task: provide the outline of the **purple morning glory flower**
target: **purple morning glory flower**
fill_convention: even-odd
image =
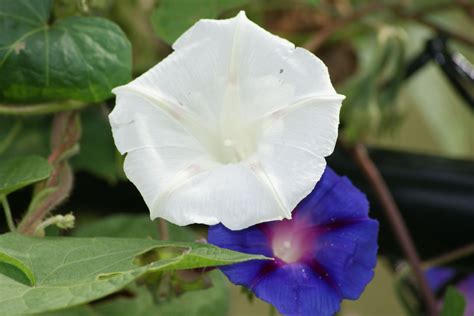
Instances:
[[[209,242],[221,247],[254,254],[261,254],[275,259],[271,261],[252,261],[220,268],[232,282],[247,287],[254,292],[256,296],[272,304],[284,315],[332,315],[339,310],[342,299],[357,299],[373,276],[376,263],[378,222],[368,217],[368,203],[365,196],[345,177],[340,177],[327,167],[321,179],[313,190],[294,210],[292,219],[259,224],[240,231],[232,231],[220,224],[209,228]]]
[[[453,281],[455,281],[453,285],[464,296],[466,303],[464,314],[466,316],[474,316],[474,274],[469,274],[459,280],[457,277],[457,273],[455,269],[450,268],[446,267],[429,268],[425,273],[428,282],[430,286],[434,291],[438,291],[442,289],[445,285]],[[443,299],[439,300],[439,305],[443,305]]]

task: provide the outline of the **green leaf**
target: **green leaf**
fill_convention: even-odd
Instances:
[[[102,18],[73,16],[50,23],[52,0],[0,0],[0,100],[11,102],[38,102],[47,100],[72,99],[88,102],[101,101],[111,96],[110,90],[115,86],[129,82],[131,75],[131,45],[117,24]]]
[[[220,13],[246,4],[249,0],[161,0],[158,6],[153,13],[152,18],[152,22],[155,31],[160,38],[170,44],[174,42],[180,35],[200,19],[207,18],[217,18]]]
[[[56,310],[86,303],[108,295],[121,289],[133,281],[145,275],[166,271],[223,265],[258,259],[267,259],[262,256],[244,254],[216,247],[208,244],[159,241],[148,239],[55,237],[35,238],[10,233],[0,236],[0,255],[17,260],[9,260],[19,269],[27,267],[34,277],[35,283],[30,286],[16,280],[9,274],[0,274],[0,315],[30,314]]]
[[[453,287],[449,287],[446,292],[444,300],[444,304],[440,316],[464,316],[464,310],[466,302],[464,297],[457,289]]]
[[[5,195],[38,181],[45,179],[51,174],[51,167],[45,159],[37,156],[26,156],[28,157],[23,157],[0,160],[0,196]]]
[[[50,153],[50,139],[51,117],[44,116],[21,118],[15,120],[7,116],[0,116],[0,158],[4,158],[31,155],[48,156]],[[19,125],[18,128],[14,126]]]
[[[174,316],[179,316],[183,315],[190,316],[219,316],[226,315],[229,307],[228,299],[229,295],[229,289],[227,281],[220,271],[214,271],[209,274],[213,285],[209,289],[194,291],[189,291],[177,297],[157,303],[154,300],[150,292],[143,288],[138,289],[137,296],[135,299],[130,299],[120,298],[113,301],[98,305],[95,309],[103,315],[126,315],[147,316],[151,315]]]
[[[16,259],[5,254],[0,253],[0,273],[18,281],[19,282],[31,286],[35,284],[35,278],[31,270],[25,265],[20,261]]]
[[[79,237],[114,237],[137,238],[151,238],[158,239],[158,226],[155,222],[151,221],[148,215],[116,214],[118,215],[111,215],[99,220],[96,220],[90,223],[81,224],[79,218],[79,227],[73,231],[73,235]],[[197,237],[193,231],[186,227],[181,227],[168,223],[169,235],[169,239],[175,241],[194,241]]]
[[[372,135],[388,134],[401,124],[402,114],[397,99],[401,86],[404,74],[405,48],[406,44],[403,35],[403,30],[392,26],[380,27],[376,43],[371,43],[373,53],[367,66],[362,62],[360,73],[345,84],[344,92],[347,96],[348,101],[341,113],[341,119],[345,125],[343,132],[346,139],[350,142],[365,140]],[[358,57],[362,61],[363,56]]]
[[[229,285],[222,273],[219,271],[213,271],[208,274],[212,282],[212,287],[202,290],[186,292],[182,295],[163,301],[157,303],[149,291],[142,286],[133,288],[133,298],[127,297],[121,297],[92,305],[86,305],[56,312],[41,314],[41,316],[97,316],[120,315],[147,316],[151,315],[170,316],[179,316],[183,315],[190,316],[218,316],[227,315],[229,307]]]

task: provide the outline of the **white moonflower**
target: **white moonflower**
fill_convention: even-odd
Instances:
[[[127,153],[124,165],[125,173],[141,193],[150,211],[152,219],[160,217],[179,225],[198,223],[212,225],[221,222],[230,229],[237,230],[262,222],[290,218],[292,210],[314,187],[325,169],[325,157],[332,153],[336,142],[340,108],[343,97],[334,91],[325,64],[310,52],[266,31],[250,21],[242,11],[236,17],[225,20],[201,20],[182,35],[173,45],[174,52],[143,75],[126,85],[115,88],[116,105],[109,117],[116,146],[122,154]]]

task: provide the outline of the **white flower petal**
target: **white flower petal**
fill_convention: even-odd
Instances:
[[[221,222],[230,229],[241,229],[255,224],[255,220],[264,221],[283,219],[285,214],[279,213],[279,206],[271,194],[248,167],[243,164],[228,164],[213,169],[208,172],[197,175],[189,179],[189,181],[154,205],[151,209],[152,218],[162,217],[176,224],[183,225],[194,223],[201,223],[212,225]]]
[[[225,20],[200,20],[173,44],[174,52],[151,70],[127,85],[113,89],[117,96],[117,104],[110,117],[115,141],[120,153],[127,153],[124,169],[129,179],[136,185],[150,209],[152,218],[161,217],[180,225],[195,223],[214,224],[220,222],[232,229],[242,229],[261,222],[291,217],[291,211],[311,190],[325,169],[325,157],[333,151],[336,139],[340,106],[343,98],[334,91],[325,65],[311,53],[267,32],[252,22],[241,12],[236,18]]]
[[[283,117],[273,119],[266,124],[270,124],[263,132],[259,154],[261,167],[272,177],[276,191],[281,193],[281,199],[286,208],[292,210],[305,196],[311,192],[315,184],[319,180],[323,173],[326,165],[324,157],[332,153],[337,138],[338,114],[334,109],[340,106],[332,100],[327,100],[309,99],[307,105],[290,109]]]
[[[198,151],[194,151],[191,149],[176,147],[159,147],[149,148],[145,147],[129,152],[126,157],[124,164],[124,170],[128,178],[136,185],[143,197],[147,205],[152,212],[152,218],[159,216],[154,214],[153,210],[158,201],[165,200],[167,195],[175,190],[195,176],[213,169],[218,165],[207,159],[207,156]]]
[[[109,117],[113,132],[115,143],[118,149],[122,154],[142,148],[150,147],[154,148],[171,147],[180,147],[187,148],[204,153],[208,153],[202,145],[188,130],[168,113],[152,101],[146,99],[141,96],[126,91],[117,96],[116,106]]]

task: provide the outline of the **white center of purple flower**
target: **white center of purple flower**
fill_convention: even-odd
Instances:
[[[287,221],[285,220],[275,227],[272,234],[272,245],[273,255],[285,263],[290,264],[298,261],[309,251],[314,240],[311,232],[298,229],[300,228],[297,221]]]
[[[272,245],[273,251],[275,256],[280,259],[286,263],[292,263],[297,262],[301,258],[303,253],[298,245],[292,242],[292,240],[283,240],[275,239]]]

